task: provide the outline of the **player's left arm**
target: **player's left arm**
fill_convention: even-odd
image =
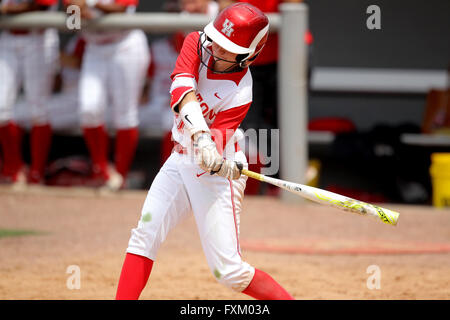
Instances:
[[[219,112],[210,128],[214,140],[217,148],[222,154],[228,143],[233,141],[230,140],[245,117],[249,109],[251,102],[249,103],[220,112]],[[216,173],[218,175],[232,180],[240,178],[243,167],[242,164],[232,160],[224,159],[220,168]]]
[[[126,11],[129,6],[137,6],[138,2],[137,0],[117,0],[113,2],[106,4],[101,3],[97,3],[95,4],[95,8],[102,11],[102,12],[107,14],[110,13],[122,13]]]
[[[50,6],[57,3],[57,1],[53,0],[38,0],[34,1],[28,2],[2,4],[1,7],[1,13],[4,14],[18,14],[28,12],[41,10],[45,10]]]

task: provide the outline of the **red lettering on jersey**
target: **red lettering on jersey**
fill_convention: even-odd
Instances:
[[[210,120],[213,120],[216,116],[217,115],[212,108],[211,110],[208,105],[204,102],[203,101],[203,97],[199,94],[201,93],[197,93],[196,96],[200,104],[201,110],[202,108],[202,113],[205,118],[209,117]]]
[[[211,109],[208,114],[209,115],[209,119],[212,120],[216,117],[216,114],[213,109]],[[204,116],[206,117],[206,113]]]
[[[180,132],[182,130],[184,126],[184,122],[183,121],[179,121],[181,122],[177,125],[177,128]],[[176,116],[177,119],[180,117]]]
[[[201,103],[201,105],[200,105],[202,109],[202,114],[204,115],[208,112],[209,108],[206,103]]]

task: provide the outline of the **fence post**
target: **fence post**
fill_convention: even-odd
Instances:
[[[307,93],[307,68],[308,64],[307,57],[307,46],[304,39],[308,26],[308,8],[306,4],[300,3],[284,3],[279,6],[281,14],[281,25],[279,31],[279,65],[278,74],[279,78],[278,85],[278,103],[280,138],[280,179],[306,184],[305,178],[308,161],[307,128]],[[281,197],[283,201],[300,203],[303,199],[286,191],[282,191]]]

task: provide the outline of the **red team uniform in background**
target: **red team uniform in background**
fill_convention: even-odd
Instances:
[[[53,82],[58,60],[59,42],[57,31],[53,29],[39,29],[35,30],[3,30],[0,36],[0,140],[3,156],[3,162],[1,175],[3,180],[10,182],[26,182],[24,161],[22,157],[21,132],[13,118],[14,113],[13,109],[20,89],[23,86],[27,107],[32,119],[32,124],[30,137],[31,155],[31,163],[28,180],[32,183],[42,183],[51,142],[52,130],[49,120],[48,107],[48,100],[53,88]],[[57,0],[44,0],[26,1],[2,0],[2,7],[11,4],[22,4],[26,3],[33,6],[33,10],[55,10],[58,2]]]
[[[146,37],[142,30],[135,29],[101,32],[82,32],[86,45],[80,77],[80,122],[93,165],[93,179],[115,190],[123,187],[137,148],[139,134],[138,127],[139,123],[138,110],[139,100],[150,58],[148,45]],[[116,132],[115,138],[114,163],[111,167],[109,164],[109,138],[106,126],[106,113],[111,113],[112,124]],[[102,4],[109,4],[114,3],[126,6],[126,13],[131,15],[135,12],[138,0],[98,0]],[[92,8],[93,12],[97,15],[105,14],[99,10]]]

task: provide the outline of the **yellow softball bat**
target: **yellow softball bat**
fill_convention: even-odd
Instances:
[[[335,193],[321,189],[301,184],[291,182],[266,176],[243,168],[242,173],[243,174],[251,178],[271,184],[310,200],[318,203],[330,206],[346,211],[356,213],[363,216],[369,216],[387,224],[395,226],[397,223],[399,217],[399,213],[388,209],[382,208],[378,206],[354,199]]]

